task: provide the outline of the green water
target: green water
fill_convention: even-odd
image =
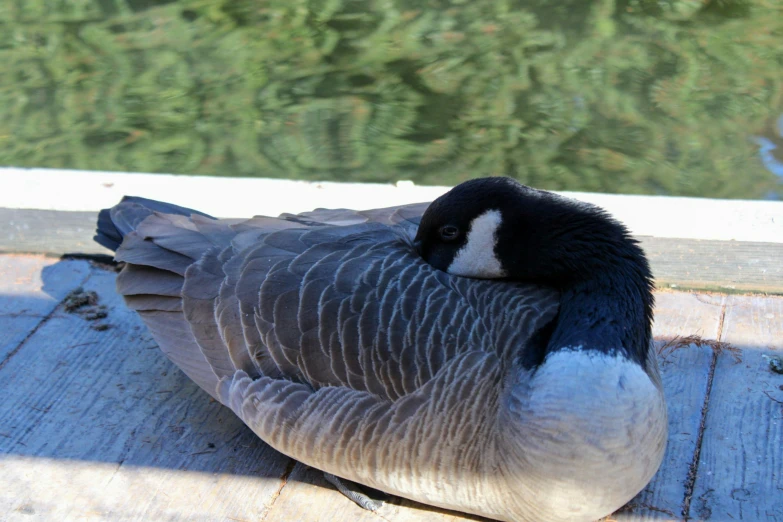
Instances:
[[[783,109],[783,0],[442,0],[0,0],[0,165],[374,182],[407,179],[423,184],[452,184],[478,175],[505,174],[540,188],[713,197],[781,199],[783,144],[777,119]]]

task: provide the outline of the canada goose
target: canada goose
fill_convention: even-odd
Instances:
[[[344,493],[369,508],[368,499],[350,488],[350,481],[428,504],[508,521],[587,521],[608,515],[645,487],[661,463],[667,436],[666,408],[651,339],[653,297],[650,272],[645,256],[624,227],[599,208],[501,178],[482,178],[461,184],[431,203],[368,211],[335,210],[241,220],[217,220],[192,210],[139,198],[128,198],[99,216],[96,241],[116,251],[116,260],[126,262],[116,282],[129,307],[138,311],[165,354],[201,387],[232,410],[263,440],[283,453],[325,472]]]

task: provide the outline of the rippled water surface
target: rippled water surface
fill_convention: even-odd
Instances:
[[[492,0],[0,0],[0,165],[362,181],[410,180],[428,184],[451,184],[479,175],[504,174],[543,188],[612,192],[779,199],[783,192],[783,3],[778,0]]]

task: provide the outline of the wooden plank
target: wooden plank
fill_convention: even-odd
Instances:
[[[695,519],[770,521],[783,522],[783,387],[783,375],[772,372],[764,355],[783,355],[783,298],[732,296],[729,300],[723,328],[723,340],[742,350],[742,363],[737,363],[730,357],[720,357],[716,366],[706,420],[696,485],[689,515]]]
[[[79,286],[86,278],[89,272],[89,265],[84,262],[68,261],[59,263],[54,259],[42,256],[18,255],[0,256],[0,333],[0,367],[28,336],[56,307],[71,290]]]
[[[283,482],[290,460],[266,446],[226,408],[211,399],[165,358],[146,331],[136,314],[126,308],[114,290],[115,274],[95,269],[83,287],[97,293],[109,316],[99,322],[110,326],[100,332],[83,315],[67,313],[61,306],[32,335],[0,371],[0,463],[0,520],[29,520],[30,513],[47,520],[257,520],[264,516]]]
[[[608,519],[626,522],[648,520],[680,520],[690,467],[697,444],[702,410],[705,401],[712,358],[712,349],[690,345],[659,357],[659,361],[666,398],[669,420],[669,438],[665,457],[660,469],[648,486],[634,499]],[[654,332],[657,349],[676,336],[699,335],[706,339],[716,339],[718,331],[724,297],[688,293],[658,292],[656,296],[656,306]]]
[[[87,262],[0,255],[3,290],[0,294],[0,310],[11,321],[24,321],[25,291],[43,292],[36,304],[48,316],[0,369],[0,463],[0,520],[29,520],[32,513],[46,520],[154,520],[363,520],[379,516],[362,510],[327,485],[320,473],[299,464],[288,476],[292,462],[264,445],[227,410],[210,399],[163,357],[135,314],[126,309],[114,290],[114,274],[92,269]],[[724,297],[700,294],[658,292],[655,329],[656,339],[696,334],[708,339],[717,338],[723,304],[730,303],[723,325],[724,339],[744,348],[744,363],[735,366],[730,356],[718,356],[690,517],[783,521],[780,511],[783,408],[783,376],[771,373],[762,354],[781,353],[783,298]],[[617,520],[678,520],[689,483],[713,354],[710,349],[688,346],[661,359],[662,373],[669,406],[670,440],[662,468],[647,488],[613,518]],[[84,288],[96,291],[109,311],[106,331],[92,330],[93,323],[56,306],[78,279],[90,274]],[[394,498],[379,513],[384,519],[398,521],[477,519]],[[9,274],[25,275],[12,281]]]
[[[94,211],[72,212],[61,211],[0,208],[0,222],[5,224],[0,234],[0,253],[33,253],[59,255],[67,253],[110,254],[112,253],[91,240],[94,234],[98,213]]]
[[[658,237],[638,237],[648,256],[659,288],[678,287],[682,289],[696,289],[729,292],[755,292],[775,294],[783,294],[783,243],[771,243],[662,238]]]

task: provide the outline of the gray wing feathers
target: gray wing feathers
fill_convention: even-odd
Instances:
[[[529,287],[529,302],[538,302],[539,307],[529,314],[530,304],[518,300],[519,284],[459,280],[433,269],[391,233],[378,231],[369,236],[364,232],[331,242],[319,243],[289,258],[263,258],[264,247],[253,254],[256,259],[244,269],[254,266],[257,270],[241,278],[239,286],[254,288],[261,281],[259,293],[248,300],[240,296],[245,314],[254,313],[261,344],[282,376],[315,387],[340,386],[371,393],[386,400],[396,400],[415,391],[426,383],[454,356],[472,350],[490,352],[502,359],[510,358],[557,309],[553,293]],[[273,243],[280,249],[289,233],[292,252],[308,242],[308,233],[282,231]]]
[[[229,406],[265,440],[282,451],[341,476],[374,485],[373,476],[352,476],[350,463],[358,458],[374,459],[381,465],[404,470],[429,462],[412,452],[423,452],[438,461],[439,441],[459,446],[488,424],[499,393],[497,384],[528,339],[557,313],[557,297],[553,292],[511,283],[478,281],[452,277],[425,264],[404,239],[414,231],[423,206],[362,212],[318,211],[287,220],[259,217],[244,221],[213,220],[207,217],[151,214],[127,235],[116,257],[128,263],[118,278],[118,288],[132,308],[138,310],[166,355],[205,390]],[[481,456],[468,450],[464,458],[480,467]],[[469,423],[453,421],[470,415],[488,416]],[[478,399],[483,407],[467,408]]]
[[[196,343],[192,337],[191,328],[185,319],[181,311],[176,312],[158,311],[138,311],[163,353],[197,384],[215,398],[218,399],[217,390],[218,378]]]
[[[254,432],[277,449],[305,463],[347,478],[394,493],[423,492],[425,484],[451,482],[455,476],[466,473],[487,474],[483,467],[494,460],[484,457],[493,450],[490,434],[493,430],[500,398],[497,391],[502,372],[500,361],[492,354],[474,351],[465,353],[449,361],[419,390],[395,401],[385,400],[371,393],[343,387],[329,387],[313,390],[302,384],[263,378],[254,381],[242,372],[221,381],[219,388],[220,399],[231,407]],[[443,458],[458,452],[459,458]],[[364,462],[363,466],[354,466],[354,462]]]
[[[183,276],[188,266],[193,263],[193,259],[185,255],[176,252],[170,251],[139,235],[134,231],[126,236],[115,254],[115,260],[142,266],[147,266],[165,270]]]
[[[181,312],[182,308],[182,299],[179,297],[172,297],[150,294],[138,294],[136,295],[129,295],[124,297],[127,306],[131,309],[137,311],[158,311]]]
[[[411,224],[417,226],[422,215],[430,203],[424,202],[392,207],[360,211],[349,209],[317,209],[313,211],[301,213],[296,215],[284,214],[280,217],[311,223],[342,226],[359,224],[371,222],[389,225]]]
[[[180,298],[184,279],[178,274],[165,270],[158,269],[148,266],[127,264],[117,277],[116,284],[118,293],[124,296],[130,296],[144,294],[150,294]]]
[[[342,227],[326,226],[304,227],[301,222],[259,217],[244,221],[220,221],[199,215],[171,215],[147,211],[145,219],[137,220],[142,213],[133,202],[133,213],[127,209],[114,214],[128,214],[127,227],[134,226],[117,252],[117,259],[127,263],[117,283],[130,308],[143,312],[181,312],[190,328],[190,343],[183,342],[183,351],[198,347],[201,356],[189,358],[207,366],[218,379],[240,370],[255,378],[265,376],[309,383],[318,387],[345,383],[385,395],[403,390],[400,386],[380,383],[368,368],[375,366],[387,377],[393,374],[388,360],[370,361],[371,356],[363,355],[358,339],[375,323],[369,307],[362,315],[361,304],[351,298],[358,283],[360,295],[372,289],[384,259],[379,258],[361,280],[355,281],[364,264],[363,254],[376,243],[395,239],[398,233],[376,222]],[[323,325],[318,317],[323,307],[330,308],[338,307],[331,324]],[[387,212],[366,219],[403,220]],[[166,353],[171,357],[177,347],[171,342]]]
[[[237,367],[226,346],[215,315],[216,310],[215,306],[224,276],[221,263],[218,258],[220,253],[217,247],[213,247],[204,252],[199,260],[191,265],[186,272],[185,283],[182,290],[184,315],[191,327],[192,333],[204,356],[218,377],[232,375],[238,369],[243,369],[242,365]]]

